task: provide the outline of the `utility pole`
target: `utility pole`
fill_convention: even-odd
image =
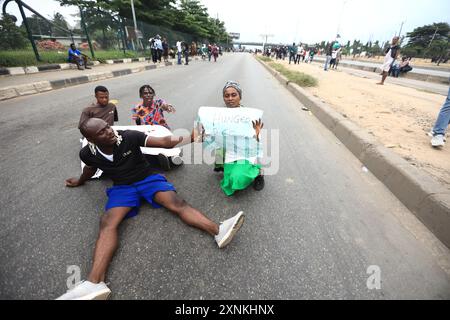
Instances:
[[[398,34],[399,39],[401,36],[403,26],[406,21],[402,21],[399,33]]]
[[[432,42],[434,39],[438,31],[438,27],[437,26],[434,34],[428,46],[424,51],[423,59],[425,59],[425,56],[427,52],[431,46]]]
[[[336,38],[340,38],[340,30],[342,18],[344,11],[344,10],[346,3],[350,0],[344,0],[343,3],[343,4],[341,12],[339,19],[337,30]]]
[[[262,34],[260,35],[263,39],[263,54],[265,51],[265,47],[267,43],[267,39],[268,37],[272,37],[275,35],[269,34]]]

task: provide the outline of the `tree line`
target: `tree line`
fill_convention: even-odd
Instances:
[[[189,35],[189,40],[198,41],[208,41],[212,43],[222,43],[231,42],[225,27],[225,23],[217,18],[209,16],[207,9],[197,0],[134,0],[135,12],[138,23],[138,29],[147,34],[154,30],[153,26],[164,27],[165,31],[173,30]],[[118,33],[123,32],[123,24],[133,26],[130,0],[99,0],[93,1],[71,0],[56,0],[62,6],[76,6],[82,8],[84,18],[89,34],[99,41],[102,47],[108,48],[113,42],[117,41]],[[6,50],[11,49],[21,49],[27,47],[26,33],[24,24],[18,27],[14,24],[16,20],[13,16],[5,15],[0,21],[0,49]],[[27,20],[33,35],[50,35],[56,37],[69,37],[69,33],[55,27],[33,14]],[[67,30],[71,29],[65,18],[59,13],[55,13],[53,17],[49,19],[53,24]],[[75,34],[81,35],[84,33],[80,25],[70,30]]]

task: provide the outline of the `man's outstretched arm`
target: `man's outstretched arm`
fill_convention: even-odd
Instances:
[[[97,169],[98,168],[88,167],[90,166],[85,166],[81,175],[78,179],[76,178],[70,178],[65,180],[66,186],[69,187],[77,187],[82,185],[88,180],[96,173]]]
[[[177,136],[155,137],[151,137],[149,136],[146,142],[146,147],[152,147],[165,148],[169,149],[178,146],[178,147],[195,142],[203,142],[203,129],[201,134],[199,134],[199,130],[194,127],[190,135],[182,136]]]

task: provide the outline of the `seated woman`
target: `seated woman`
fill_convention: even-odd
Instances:
[[[170,127],[168,126],[164,117],[164,111],[171,113],[173,113],[177,110],[171,105],[166,103],[163,99],[157,98],[155,100],[155,90],[149,85],[143,85],[139,90],[139,94],[142,101],[132,108],[132,120],[135,121],[136,125],[160,125],[170,130]],[[183,163],[180,157],[173,157],[169,158],[163,154],[159,154],[157,158],[159,164],[162,169],[167,170],[171,169],[171,164],[177,166]],[[147,159],[151,164],[154,164],[155,160],[153,156],[148,156]]]
[[[402,60],[402,62],[399,67],[399,72],[405,74],[413,69],[410,65],[411,59],[410,57],[403,57]]]
[[[231,152],[229,153],[225,150],[219,150],[216,154],[216,159],[220,157],[219,161],[216,160],[214,171],[223,171],[224,175],[221,181],[221,187],[223,191],[227,196],[231,196],[235,191],[245,189],[252,183],[255,190],[259,191],[264,188],[264,178],[261,165],[256,163],[256,161],[242,160],[234,160]],[[241,105],[242,91],[237,82],[228,81],[223,88],[223,99],[227,108],[237,108],[244,107]],[[263,127],[261,120],[253,121],[253,127],[255,130],[255,138],[259,143],[259,135],[260,131]]]
[[[153,88],[149,85],[143,85],[139,90],[139,94],[142,101],[134,107],[132,109],[132,120],[134,120],[137,125],[162,125],[170,130],[169,126],[168,126],[164,117],[164,111],[171,113],[176,111],[172,105],[166,103],[163,99],[157,98],[155,100],[155,92]]]

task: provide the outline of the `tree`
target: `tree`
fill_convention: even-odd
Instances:
[[[64,17],[59,13],[55,13],[53,18],[52,20],[53,24],[59,27],[64,29],[69,30],[69,26],[67,22]],[[63,36],[67,37],[71,34],[67,34],[69,33],[58,28],[52,28],[53,34],[55,36]]]
[[[27,40],[25,35],[22,29],[21,29],[15,25],[15,17],[7,14],[0,19],[0,50],[22,49],[27,46]]]
[[[50,24],[46,21],[39,17],[34,14],[30,17],[27,17],[27,22],[32,34],[35,35],[51,35],[52,33],[52,29]],[[21,26],[25,30],[25,26],[23,22]]]
[[[448,51],[448,46],[450,30],[450,25],[447,23],[434,23],[431,25],[426,25],[415,29],[411,32],[407,34],[408,43],[402,50],[403,54],[407,53],[411,56],[431,58],[442,55],[445,55]]]
[[[194,40],[207,39],[212,42],[225,42],[228,35],[226,31],[224,23],[218,19],[211,18],[208,14],[206,8],[197,0],[134,0],[135,11],[137,20],[158,27],[167,27],[191,35]],[[107,15],[114,16],[119,15],[129,22],[132,18],[132,12],[129,0],[102,0],[92,1],[70,0],[57,0],[62,5],[74,5],[81,6],[86,13],[86,22],[90,29],[101,29],[106,26],[113,28],[113,22],[107,22]],[[153,28],[146,28],[144,27],[140,29],[150,30]]]

